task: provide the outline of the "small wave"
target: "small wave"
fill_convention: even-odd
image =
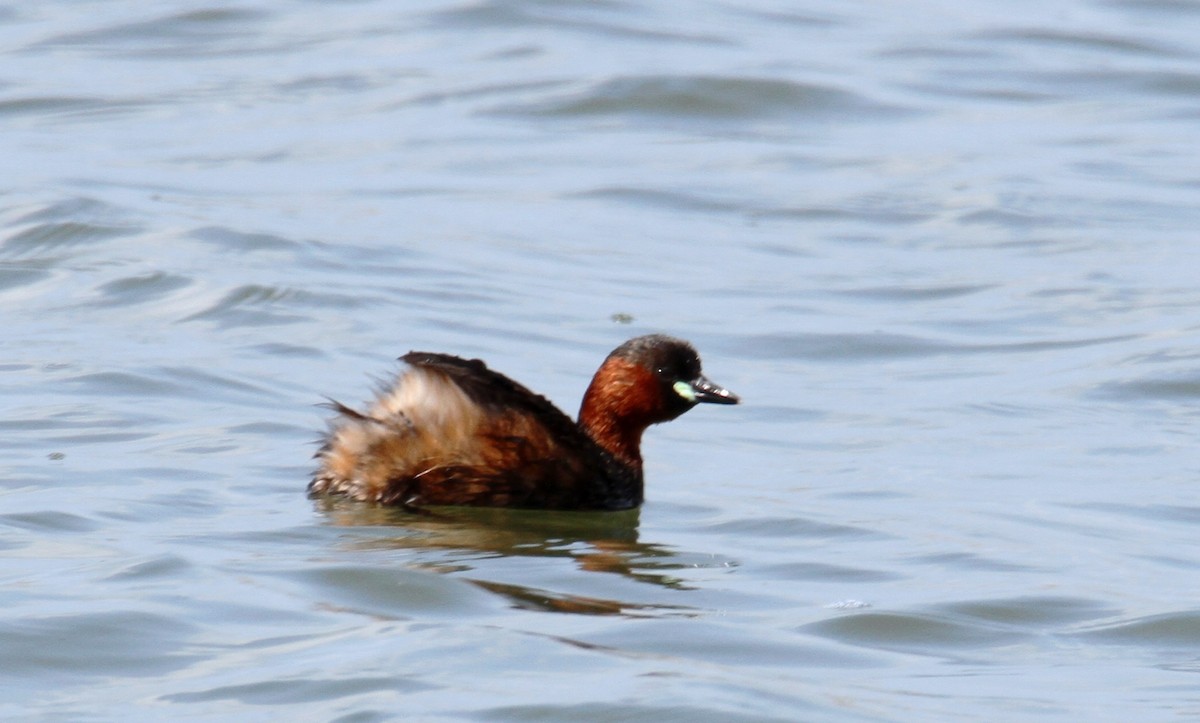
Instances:
[[[1200,376],[1183,374],[1178,376],[1151,377],[1126,381],[1118,381],[1108,382],[1097,386],[1093,393],[1096,397],[1125,401],[1184,401],[1200,399]]]
[[[965,650],[1015,644],[1028,637],[1029,633],[1003,627],[956,619],[947,615],[926,613],[869,611],[852,613],[805,625],[802,631],[848,644],[881,649],[934,655],[959,654]]]
[[[727,346],[745,355],[757,358],[777,358],[823,360],[865,361],[883,359],[912,358],[965,354],[1023,353],[1076,348],[1126,341],[1137,336],[1126,335],[1085,339],[1035,341],[989,344],[950,343],[916,336],[881,332],[833,334],[803,333],[754,335]]]
[[[899,110],[866,99],[851,92],[819,85],[768,78],[724,76],[651,75],[619,77],[604,81],[580,92],[531,104],[502,107],[493,111],[500,114],[548,117],[620,116],[703,120],[806,119],[851,118]]]
[[[8,237],[0,247],[0,256],[21,258],[42,255],[65,248],[101,242],[110,239],[136,233],[136,228],[100,225],[84,222],[66,221],[39,224]]]
[[[1146,616],[1097,627],[1076,633],[1072,637],[1087,639],[1092,642],[1129,645],[1140,645],[1176,647],[1194,649],[1200,645],[1200,611],[1191,610]]]

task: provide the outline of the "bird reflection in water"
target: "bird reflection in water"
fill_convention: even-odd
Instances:
[[[541,611],[597,615],[652,616],[688,616],[696,611],[686,606],[638,603],[561,593],[514,583],[470,577],[471,572],[481,572],[479,561],[503,557],[533,557],[567,559],[584,572],[616,574],[629,580],[675,590],[690,589],[668,571],[692,566],[672,560],[677,554],[665,546],[638,541],[639,508],[617,512],[555,512],[499,508],[449,507],[416,514],[399,509],[334,498],[320,498],[313,503],[333,526],[375,528],[374,534],[356,539],[347,546],[358,551],[403,549],[436,554],[416,557],[409,566],[444,574],[456,574],[480,588],[504,598],[518,608]]]

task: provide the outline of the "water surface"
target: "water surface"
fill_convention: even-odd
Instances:
[[[1200,610],[1196,430],[1200,407],[1199,225],[1200,7],[1180,2],[797,4],[711,2],[649,9],[629,2],[212,3],[182,0],[153,5],[64,2],[0,5],[0,323],[2,327],[0,713],[5,719],[622,720],[1175,720],[1200,713]],[[573,412],[596,365],[621,340],[656,330],[690,338],[702,352],[708,375],[743,396],[741,407],[702,408],[646,436],[648,504],[619,515],[462,510],[430,518],[303,496],[328,397],[358,404],[410,348],[479,356]]]

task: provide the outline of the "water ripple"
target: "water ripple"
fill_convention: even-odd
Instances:
[[[169,671],[184,668],[200,656],[183,652],[194,627],[179,618],[144,612],[109,611],[72,615],[29,618],[13,621],[0,621],[0,655],[5,661],[6,674],[21,676],[48,676],[59,680],[63,674],[109,678],[114,675],[141,676],[160,676]],[[71,645],[61,645],[64,640],[72,641]]]
[[[67,48],[79,48],[94,51],[106,51],[116,56],[135,57],[146,55],[159,57],[168,56],[201,57],[208,55],[226,55],[240,51],[246,52],[245,41],[257,36],[253,28],[268,15],[257,11],[227,8],[209,8],[159,16],[148,20],[141,18],[128,22],[120,22],[99,29],[57,34],[32,46],[30,50],[49,50]]]
[[[728,345],[745,357],[768,359],[780,358],[822,360],[865,361],[880,359],[915,358],[945,355],[1013,353],[1025,353],[1078,348],[1121,342],[1137,338],[1137,335],[1122,335],[1066,340],[1053,340],[988,344],[949,343],[916,336],[880,332],[868,334],[855,333],[837,334],[802,333],[781,333],[740,338],[737,343]]]
[[[615,116],[686,119],[713,121],[784,119],[794,120],[835,118],[849,120],[895,112],[899,109],[870,101],[851,92],[818,85],[769,78],[677,75],[623,76],[602,82],[584,91],[532,104],[498,107],[494,113],[546,117]]]
[[[986,42],[996,41],[1022,48],[1044,46],[1049,49],[1086,51],[1102,56],[1110,56],[1114,53],[1169,58],[1194,57],[1194,53],[1181,48],[1172,48],[1163,43],[1151,42],[1127,36],[1101,32],[1075,32],[1035,27],[994,29],[974,34],[971,39]]]
[[[97,529],[97,525],[92,521],[74,514],[51,510],[36,512],[4,514],[0,515],[0,523],[34,532],[41,531],[49,531],[57,533],[70,532],[87,532]]]
[[[203,320],[216,322],[222,328],[246,326],[270,326],[297,323],[308,320],[308,316],[298,312],[304,307],[327,308],[333,306],[357,306],[366,302],[363,298],[346,294],[319,293],[290,288],[255,284],[246,284],[231,290],[220,299],[201,310],[183,317],[182,322]]]
[[[1083,598],[1048,596],[1023,596],[1008,598],[964,601],[941,606],[942,611],[991,623],[998,623],[1036,629],[1056,629],[1113,616],[1119,612],[1117,608],[1097,601]]]
[[[392,695],[401,695],[436,689],[435,686],[396,676],[379,677],[360,675],[350,679],[340,678],[315,678],[301,677],[284,680],[261,680],[256,682],[217,686],[202,690],[163,695],[159,699],[165,702],[188,703],[218,701],[233,701],[255,706],[272,706],[330,700],[374,693],[386,693]]]
[[[436,616],[456,618],[488,611],[494,608],[494,599],[474,587],[470,582],[450,576],[400,568],[367,566],[359,564],[343,564],[330,566],[317,566],[285,574],[310,589],[310,594],[323,604],[342,611],[391,619],[399,618]]]
[[[222,399],[231,401],[273,397],[273,393],[258,385],[239,380],[227,375],[219,374],[190,366],[177,366],[137,371],[102,371],[80,374],[62,379],[60,383],[68,386],[80,394],[143,399],[153,397],[184,399],[188,398],[205,400]]]
[[[1177,402],[1200,399],[1200,376],[1192,374],[1181,374],[1176,376],[1164,377],[1153,377],[1134,380],[1106,382],[1094,388],[1094,396],[1124,401],[1172,401]]]
[[[116,279],[100,285],[97,289],[102,298],[99,303],[106,306],[125,306],[155,302],[193,284],[192,278],[160,271],[154,271]]]
[[[157,580],[169,580],[180,575],[190,574],[196,568],[188,560],[177,555],[166,554],[154,556],[140,561],[127,564],[120,569],[103,578],[107,581],[114,582]]]
[[[127,227],[103,226],[90,223],[67,221],[40,224],[17,233],[5,239],[0,247],[0,256],[25,257],[57,251],[71,247],[101,242],[110,239],[135,233],[139,229]]]
[[[741,519],[707,525],[701,530],[715,534],[732,534],[743,533],[758,536],[797,538],[814,538],[825,539],[835,537],[843,538],[847,537],[864,539],[885,536],[884,533],[861,527],[825,523],[798,518],[785,518],[757,517],[752,519]]]
[[[651,29],[619,21],[624,4],[606,0],[584,4],[576,3],[549,4],[537,2],[504,2],[500,0],[484,0],[451,9],[433,12],[427,16],[431,27],[456,31],[502,28],[526,28],[544,31],[548,28],[564,29],[598,37],[610,36],[615,39],[717,45],[727,45],[731,42],[719,35],[708,33],[688,33],[673,29]],[[601,14],[608,12],[614,19],[602,19]]]
[[[802,626],[802,631],[845,643],[886,650],[933,655],[957,654],[989,647],[1017,644],[1027,638],[1029,634],[1002,626],[989,626],[944,614],[901,612],[857,612]]]
[[[980,284],[976,285],[956,285],[909,287],[891,286],[873,286],[833,291],[834,294],[874,301],[891,302],[925,301],[949,299],[972,295],[996,288],[994,284]]]
[[[32,286],[44,281],[52,276],[49,271],[38,268],[31,268],[24,264],[17,265],[5,260],[0,260],[0,292],[18,289],[23,287]]]
[[[1189,610],[1185,611],[1153,615],[1117,622],[1074,633],[1071,637],[1092,642],[1127,645],[1181,648],[1193,650],[1200,646],[1200,611]]]
[[[31,116],[41,120],[61,120],[84,119],[127,114],[132,111],[147,107],[150,103],[143,99],[136,100],[106,96],[28,96],[0,100],[0,117],[9,116],[16,117]]]
[[[678,191],[667,191],[658,189],[615,186],[568,194],[568,198],[611,200],[626,203],[634,203],[676,211],[701,212],[746,212],[745,204],[735,201],[728,201],[706,198],[698,194]]]
[[[301,248],[302,244],[294,240],[271,234],[257,233],[246,233],[222,227],[211,226],[201,228],[190,232],[189,236],[214,245],[225,250],[243,252],[248,252],[264,250],[273,251],[295,251]]]
[[[908,576],[886,571],[810,562],[793,562],[767,566],[763,571],[784,579],[799,580],[814,582],[845,583],[876,583],[903,579]]]

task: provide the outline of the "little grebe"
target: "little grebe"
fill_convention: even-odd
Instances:
[[[389,389],[382,391],[368,412],[361,413],[334,402],[330,405],[339,413],[317,455],[321,465],[308,488],[310,495],[339,494],[359,500],[415,508],[431,505],[461,505],[574,510],[615,510],[636,507],[643,502],[643,475],[639,441],[647,426],[674,419],[701,402],[738,404],[738,397],[703,377],[698,353],[686,342],[659,334],[628,340],[609,355],[594,376],[584,396],[577,424],[543,397],[485,366],[484,362],[435,353],[411,352],[400,358],[410,366]]]

